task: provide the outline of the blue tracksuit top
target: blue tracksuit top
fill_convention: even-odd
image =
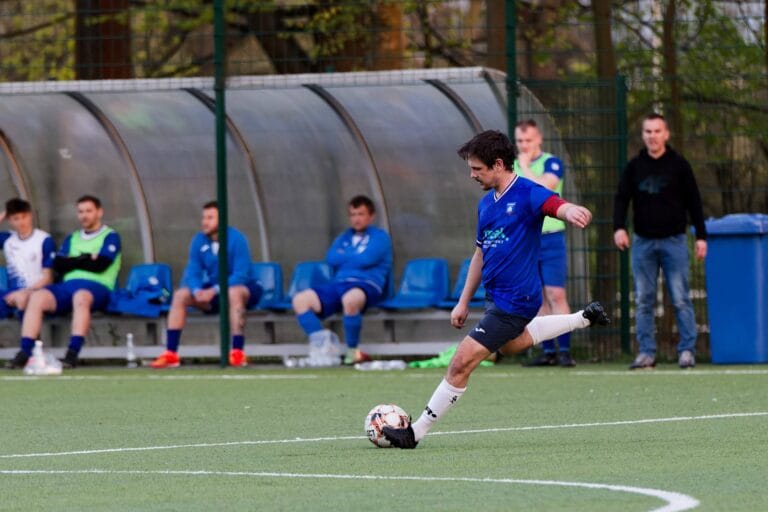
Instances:
[[[333,268],[335,281],[364,281],[379,289],[384,291],[388,276],[392,267],[392,242],[386,231],[374,226],[369,226],[359,238],[355,238],[356,232],[351,228],[347,229],[334,240],[326,255],[326,261]]]
[[[193,238],[190,245],[188,262],[182,278],[182,286],[188,287],[192,292],[205,288],[218,285],[218,258],[217,258],[219,243],[212,240],[200,231]],[[247,285],[252,281],[250,248],[247,240],[244,235],[234,228],[229,227],[227,233],[228,248],[229,285]]]

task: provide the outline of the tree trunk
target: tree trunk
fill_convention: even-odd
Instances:
[[[487,0],[486,13],[487,53],[486,66],[498,70],[507,71],[505,16],[505,0]]]
[[[401,3],[383,3],[375,8],[376,16],[380,29],[376,33],[372,46],[372,70],[379,70],[402,69],[405,46],[405,34],[403,30],[403,12]]]
[[[612,39],[611,28],[611,0],[593,0],[591,3],[594,19],[594,29],[597,59],[597,73],[599,78],[607,80],[613,80],[617,72],[616,64],[615,51]]]
[[[681,153],[684,149],[684,137],[682,108],[678,70],[677,52],[675,32],[676,18],[676,0],[668,0],[663,20],[663,34],[662,39],[663,43],[664,75],[669,84],[670,97],[669,108],[669,117],[672,133],[672,145]]]
[[[133,71],[131,51],[131,37],[129,8],[130,0],[76,0],[76,75],[78,79],[120,79],[133,77]]]
[[[269,56],[276,74],[308,73],[317,71],[317,67],[313,66],[307,54],[297,43],[294,37],[281,37],[282,19],[276,12],[267,10],[259,10],[247,16],[252,27],[256,27],[254,34],[265,53]]]

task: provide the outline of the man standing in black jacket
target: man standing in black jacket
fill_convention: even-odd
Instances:
[[[650,114],[643,120],[642,137],[645,147],[628,163],[620,180],[614,207],[614,242],[618,249],[625,250],[631,245],[626,228],[626,219],[629,202],[633,202],[633,221],[634,227],[632,261],[635,289],[636,311],[636,330],[639,352],[629,369],[652,368],[656,362],[656,348],[654,314],[659,268],[663,273],[675,311],[680,337],[677,349],[679,367],[688,368],[695,366],[695,346],[697,331],[693,308],[689,293],[689,267],[686,234],[688,215],[696,231],[695,255],[698,260],[703,260],[707,252],[706,233],[700,195],[691,166],[685,158],[666,144],[669,138],[669,130],[665,118],[658,114]]]

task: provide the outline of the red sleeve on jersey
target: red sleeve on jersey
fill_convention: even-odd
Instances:
[[[557,195],[553,195],[546,200],[542,205],[541,209],[542,213],[548,216],[552,217],[557,218],[557,212],[559,208],[567,202]]]

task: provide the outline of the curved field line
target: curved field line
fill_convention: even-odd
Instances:
[[[267,472],[187,470],[114,470],[89,469],[85,470],[0,470],[0,475],[60,475],[85,474],[108,475],[159,475],[182,476],[208,476],[286,478],[362,480],[387,481],[455,482],[468,483],[541,485],[605,490],[643,495],[659,499],[666,503],[663,507],[651,509],[651,512],[679,512],[696,508],[700,503],[695,498],[681,493],[656,489],[609,484],[544,480],[452,477],[406,476],[297,473]]]

